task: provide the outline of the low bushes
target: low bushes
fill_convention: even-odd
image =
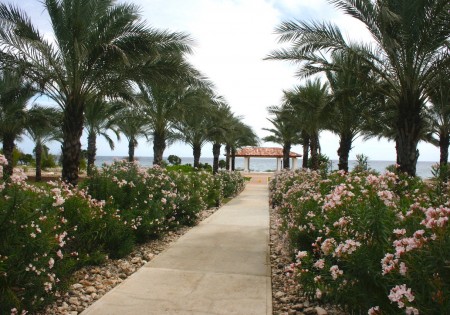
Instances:
[[[51,300],[60,295],[69,284],[71,274],[83,265],[101,263],[107,255],[116,259],[129,253],[136,242],[142,242],[181,225],[189,225],[194,223],[199,212],[208,207],[220,204],[224,198],[238,193],[243,187],[243,180],[240,175],[223,173],[214,176],[210,173],[189,171],[168,171],[157,167],[146,170],[133,163],[117,162],[109,166],[104,166],[78,188],[70,187],[60,182],[56,182],[38,186],[26,184],[23,173],[15,173],[9,182],[0,182],[0,314],[19,313],[25,310],[31,312],[40,309]],[[0,155],[0,174],[5,160]]]
[[[301,284],[307,296],[342,305],[349,312],[365,314],[450,314],[450,230],[448,221],[450,214],[449,187],[441,184],[427,185],[417,179],[400,179],[391,172],[378,176],[367,173],[346,174],[337,172],[324,179],[315,172],[300,171],[282,173],[270,183],[272,205],[276,208],[282,219],[279,226],[281,232],[286,234],[292,247],[293,263],[287,269]]]

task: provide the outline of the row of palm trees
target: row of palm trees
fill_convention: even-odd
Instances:
[[[158,30],[148,27],[138,14],[139,8],[127,3],[119,4],[112,0],[46,0],[42,2],[49,15],[54,38],[49,39],[40,32],[22,10],[12,5],[0,4],[0,123],[0,133],[6,158],[10,160],[15,141],[26,129],[36,144],[60,138],[62,151],[62,179],[77,185],[81,148],[80,138],[85,129],[88,137],[88,169],[90,173],[95,160],[97,136],[104,135],[112,148],[114,144],[107,131],[125,135],[129,144],[129,161],[133,160],[138,138],[143,136],[153,141],[154,164],[161,164],[165,147],[178,139],[192,145],[197,166],[203,144],[208,141],[213,143],[216,152],[224,143],[231,148],[242,145],[252,145],[258,140],[254,132],[232,113],[225,100],[217,96],[211,83],[186,61],[186,55],[191,52],[191,40],[187,34]],[[45,95],[57,104],[58,108],[40,110],[36,107],[27,110],[26,103],[35,95]],[[11,175],[11,168],[4,172]]]
[[[328,78],[326,83],[310,80],[305,84],[285,92],[282,106],[268,109],[275,118],[271,118],[273,125],[272,135],[285,144],[301,143],[307,148],[311,146],[312,164],[316,166],[316,150],[318,146],[318,132],[325,129],[333,131],[340,139],[338,152],[340,169],[348,170],[348,154],[356,137],[362,135],[366,137],[385,137],[396,142],[398,170],[413,176],[416,174],[416,165],[419,154],[417,147],[418,141],[428,141],[440,146],[441,154],[440,161],[442,165],[447,165],[450,129],[449,76],[450,1],[446,0],[329,0],[330,3],[364,24],[373,37],[373,43],[363,43],[346,40],[338,27],[332,23],[292,21],[282,23],[277,30],[281,42],[289,42],[292,46],[272,52],[267,59],[291,61],[299,65],[298,77],[307,78],[322,73]]]

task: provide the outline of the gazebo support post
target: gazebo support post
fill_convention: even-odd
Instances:
[[[244,157],[244,172],[250,172],[250,157]]]
[[[298,161],[297,157],[293,157],[292,160],[292,169],[294,172],[297,168],[297,165]]]
[[[281,158],[278,157],[277,160],[277,166],[276,170],[277,172],[281,170]]]

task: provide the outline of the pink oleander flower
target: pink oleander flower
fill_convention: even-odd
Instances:
[[[402,262],[399,265],[399,273],[404,276],[406,275],[408,269],[405,264],[406,263]]]
[[[313,266],[318,269],[323,269],[325,265],[325,261],[324,259],[320,259],[316,261]]]
[[[326,255],[330,254],[333,250],[333,249],[336,244],[336,240],[335,242],[334,238],[328,238],[330,239],[325,239],[321,246],[321,248],[322,252]]]
[[[341,275],[343,275],[343,271],[339,269],[340,268],[336,265],[332,265],[334,266],[330,267],[331,277],[332,275],[333,280],[335,280]]]
[[[406,300],[410,302],[414,301],[415,297],[412,293],[410,288],[407,288],[405,284],[401,285],[398,285],[391,289],[390,293],[388,297],[392,302],[396,302],[399,308],[404,308]]]
[[[398,263],[398,259],[395,258],[393,254],[388,253],[385,256],[381,261],[382,269],[382,275],[385,275],[389,273],[396,268],[396,267]]]
[[[346,240],[344,243],[340,243],[336,248],[334,252],[335,256],[340,257],[344,254],[348,254],[349,255],[351,254],[358,249],[361,245],[362,244],[358,241],[355,241],[351,239],[350,240]]]
[[[406,307],[405,314],[408,315],[419,315],[419,313],[418,309],[417,309],[413,307]]]
[[[426,217],[421,223],[421,224],[430,229],[437,228],[442,228],[448,223],[450,215],[450,208],[444,207],[440,206],[442,207],[437,208],[433,208],[431,207],[425,210],[424,211]]]
[[[317,287],[315,294],[316,298],[319,299],[322,297],[322,291],[318,288]]]
[[[379,306],[375,306],[375,307],[370,308],[368,312],[368,315],[376,315],[381,314]]]
[[[54,265],[55,262],[53,258],[50,258],[48,264],[49,264],[49,268],[52,269]]]
[[[406,234],[406,230],[404,229],[394,229],[393,232],[395,234],[398,236],[401,236]]]
[[[308,256],[308,253],[305,251],[299,251],[297,254],[297,260],[300,260]]]

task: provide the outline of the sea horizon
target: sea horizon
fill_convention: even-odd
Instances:
[[[276,170],[276,158],[250,158],[250,171],[255,172],[272,172]],[[432,177],[431,166],[439,162],[433,161],[418,161],[416,167],[418,176],[422,178],[428,178]],[[369,167],[381,173],[385,172],[387,166],[395,164],[396,162],[392,160],[370,160],[369,158],[368,163]],[[115,160],[122,160],[127,159],[127,156],[113,155],[96,156],[95,166],[100,166],[104,163],[110,164]],[[143,156],[135,156],[135,158],[141,165],[145,167],[153,165],[153,157]],[[244,166],[244,158],[240,157],[236,157],[236,170],[243,170]],[[193,157],[181,157],[181,164],[193,164]],[[212,165],[213,161],[213,157],[203,157],[199,158],[201,163],[207,163]],[[338,167],[338,160],[330,160],[331,164],[332,170],[336,170]],[[353,169],[357,162],[356,160],[349,160],[349,170]],[[302,161],[301,157],[298,161],[298,165],[300,168]],[[225,156],[221,156],[220,159],[225,159]],[[163,159],[167,160],[167,155]]]

